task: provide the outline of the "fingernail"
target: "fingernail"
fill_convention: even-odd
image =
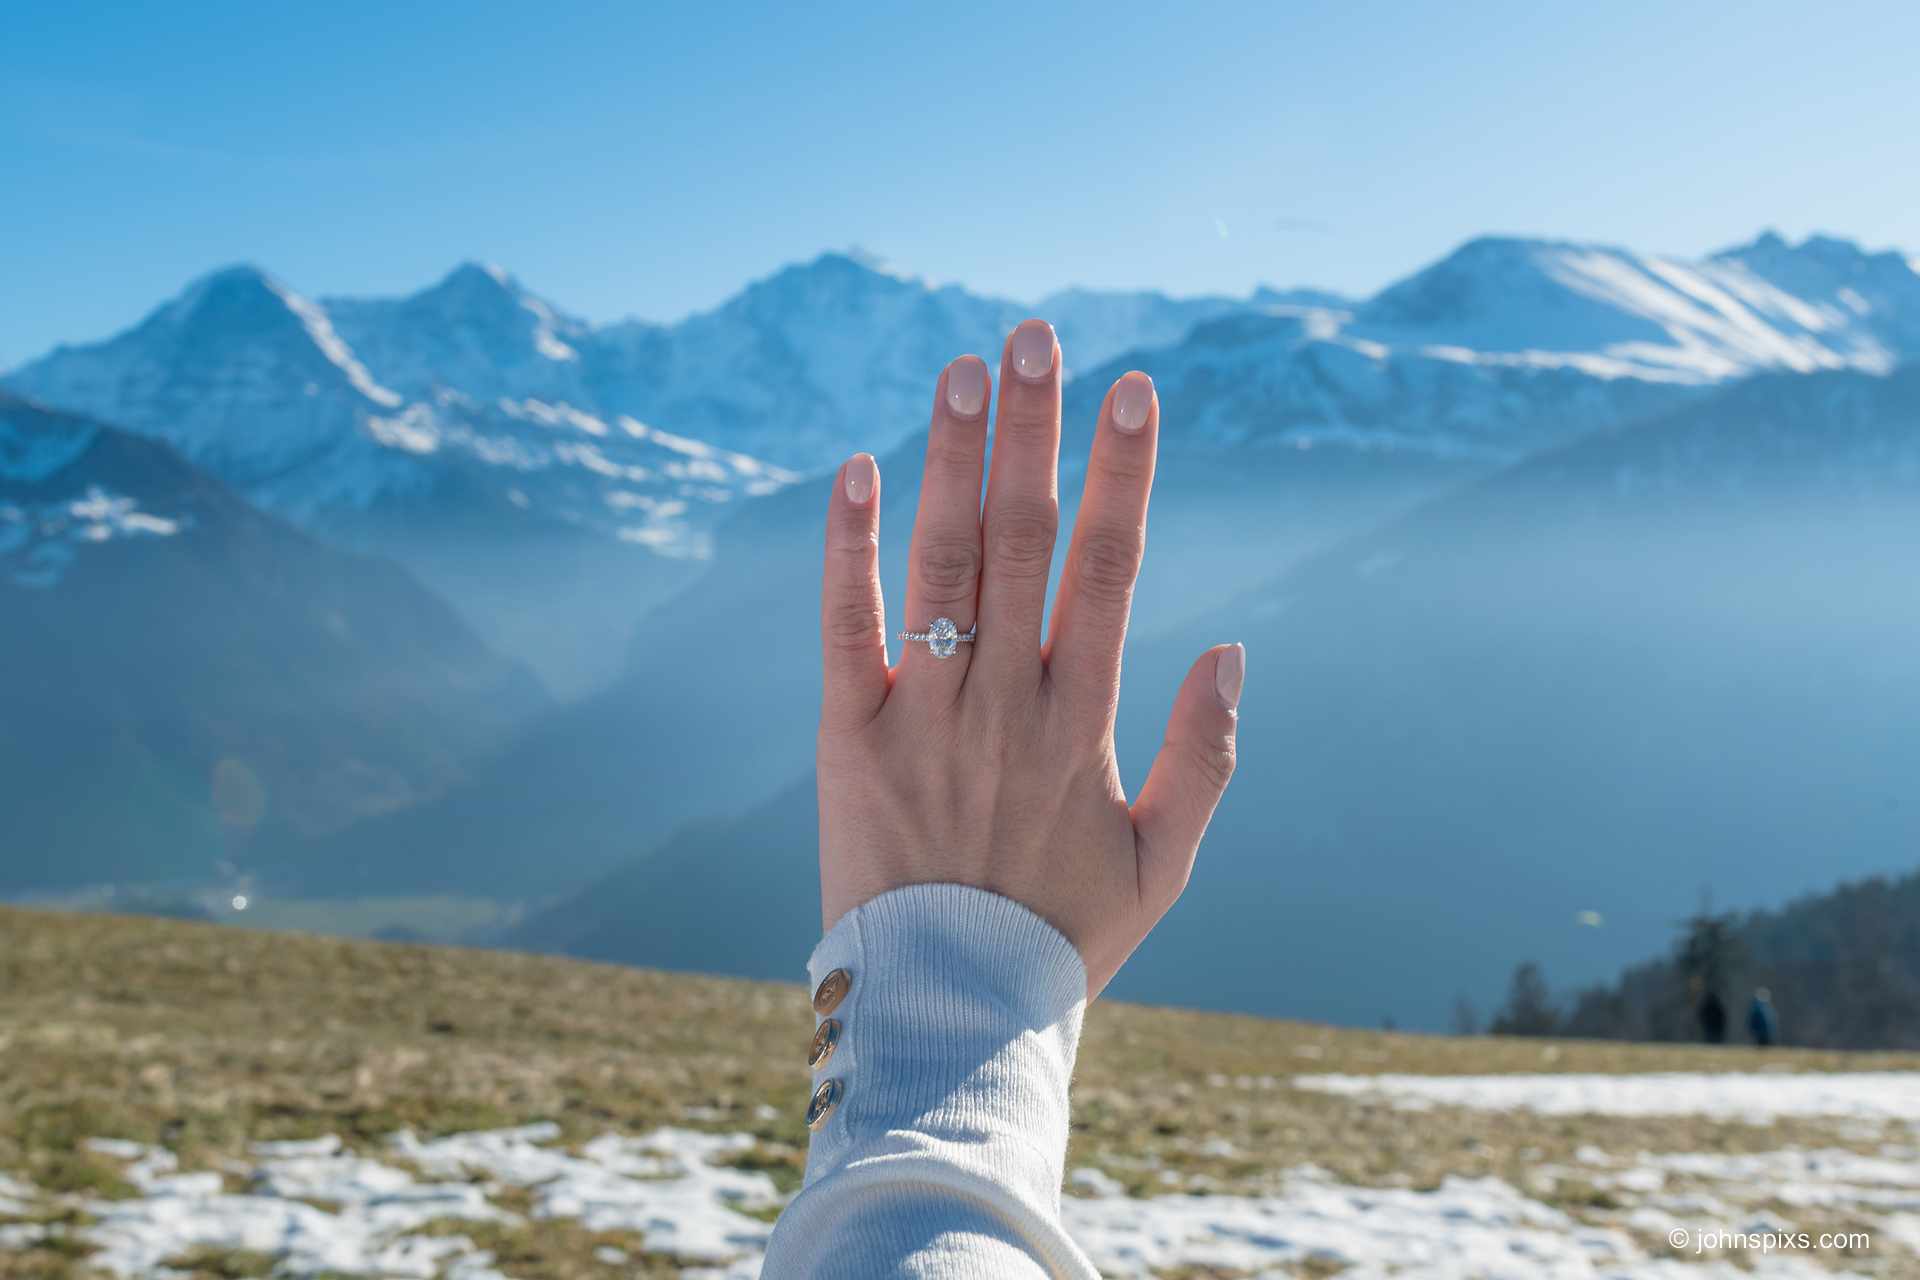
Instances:
[[[984,409],[988,380],[986,365],[978,357],[966,356],[958,359],[948,366],[946,378],[946,399],[949,410],[956,416],[967,418],[976,416]]]
[[[1137,433],[1146,426],[1154,398],[1154,386],[1150,376],[1136,371],[1127,374],[1116,384],[1111,407],[1112,424],[1123,433]]]
[[[1245,673],[1245,649],[1243,644],[1235,643],[1222,650],[1217,657],[1215,674],[1216,692],[1223,706],[1230,711],[1236,710],[1243,686]]]
[[[1014,371],[1023,378],[1031,380],[1043,379],[1051,373],[1054,365],[1056,342],[1054,331],[1047,322],[1031,318],[1017,327],[1012,338],[1012,363]]]
[[[845,485],[849,501],[857,506],[866,504],[872,497],[877,483],[877,467],[872,455],[861,453],[853,456],[845,466]]]

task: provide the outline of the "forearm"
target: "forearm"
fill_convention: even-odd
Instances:
[[[852,979],[843,998],[818,1020],[838,1023],[838,1042],[813,1073],[816,1088],[837,1081],[838,1097],[812,1137],[805,1186],[775,1227],[764,1270],[768,1278],[908,1276],[960,1280],[1096,1275],[1060,1226],[1060,1191],[1068,1132],[1068,1091],[1086,995],[1086,972],[1075,947],[1055,929],[1012,900],[959,885],[920,885],[883,894],[842,918],[815,951],[808,968],[815,987],[837,968]]]

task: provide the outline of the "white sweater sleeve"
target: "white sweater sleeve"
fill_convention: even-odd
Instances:
[[[842,918],[817,947],[808,965],[813,985],[838,968],[852,981],[830,1016],[840,1024],[837,1047],[815,1071],[814,1087],[838,1080],[839,1100],[812,1137],[804,1188],[775,1224],[762,1274],[765,1280],[920,1278],[927,1280],[1097,1280],[1097,1273],[1060,1225],[1060,1195],[1068,1133],[1068,1091],[1085,1004],[1085,969],[1073,944],[1029,909],[987,891],[958,885],[920,885],[884,893]]]

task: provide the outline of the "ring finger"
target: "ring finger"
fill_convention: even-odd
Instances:
[[[937,618],[949,620],[963,637],[975,626],[981,558],[980,510],[990,377],[984,361],[969,354],[953,361],[939,378],[928,437],[921,492],[910,551],[904,629],[925,635]],[[928,641],[908,641],[900,666],[906,685],[957,691],[969,666],[972,644],[956,643],[950,656],[938,658]]]

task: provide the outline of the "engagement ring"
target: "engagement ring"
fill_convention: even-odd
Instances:
[[[959,643],[973,643],[977,629],[977,623],[964,634],[958,632],[956,624],[950,618],[940,617],[933,620],[926,632],[919,633],[908,631],[900,632],[900,639],[911,642],[926,642],[934,658],[945,659],[955,655]]]

